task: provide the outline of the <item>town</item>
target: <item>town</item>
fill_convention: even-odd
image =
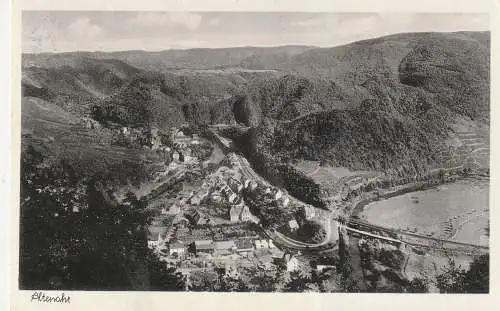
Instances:
[[[193,148],[206,143],[206,139],[195,133],[187,134],[181,129],[173,130],[167,147],[160,142],[157,132],[153,132],[151,148],[170,154],[171,161],[164,170],[158,173],[158,177],[167,178],[174,190],[170,190],[166,187],[163,192],[157,191],[154,196],[149,196],[148,207],[155,215],[148,234],[148,245],[168,267],[175,268],[186,277],[187,284],[200,273],[210,274],[219,269],[242,277],[248,269],[261,268],[276,272],[280,269],[287,274],[300,270],[303,273],[312,273],[309,261],[302,253],[286,247],[286,241],[277,245],[273,239],[281,232],[285,232],[292,236],[311,223],[320,223],[324,212],[289,195],[286,190],[274,186],[261,178],[255,178],[255,173],[248,174],[250,165],[247,160],[233,152],[214,158],[214,154],[221,153],[216,144],[209,158],[199,158],[194,155]],[[268,221],[261,219],[269,211],[274,211],[279,221]],[[317,269],[334,268],[328,262],[318,265]],[[185,178],[186,174],[196,173],[190,178]],[[333,240],[332,247],[337,242]]]

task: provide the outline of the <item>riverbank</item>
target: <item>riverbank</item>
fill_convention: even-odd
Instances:
[[[462,179],[474,177],[476,175],[470,176],[464,176],[456,175],[452,177],[449,177],[445,180],[437,179],[433,178],[425,181],[420,181],[402,185],[391,187],[387,189],[380,189],[365,193],[353,200],[351,204],[352,208],[350,212],[350,217],[359,217],[367,205],[376,201],[380,201],[403,195],[408,193],[432,189],[440,186],[456,182]],[[478,177],[485,177],[482,175],[478,175]]]
[[[489,221],[489,179],[469,177],[456,180],[451,183],[447,183],[432,187],[412,187],[405,189],[403,194],[399,191],[391,193],[367,204],[363,204],[363,209],[357,216],[372,224],[406,231],[415,232],[436,238],[487,246],[486,231]]]

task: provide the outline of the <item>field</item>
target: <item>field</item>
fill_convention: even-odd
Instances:
[[[364,178],[372,178],[378,175],[374,172],[362,171],[352,171],[347,168],[343,167],[321,166],[318,161],[313,161],[301,160],[293,166],[298,170],[314,180],[318,184],[327,189],[333,187],[346,184],[351,187],[355,187],[356,185],[361,184]]]
[[[374,202],[366,206],[362,214],[363,218],[372,223],[390,227],[430,234],[437,237],[475,244],[486,244],[485,230],[488,225],[489,217],[489,179],[469,178],[450,184],[445,184],[433,189],[410,193],[385,200]]]

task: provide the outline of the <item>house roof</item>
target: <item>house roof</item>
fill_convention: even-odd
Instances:
[[[231,215],[237,216],[241,214],[243,208],[240,206],[232,206],[229,212],[230,212],[230,216]]]
[[[256,249],[257,248],[268,248],[268,246],[269,246],[267,241],[265,240],[255,240]]]
[[[290,227],[298,227],[298,224],[296,220],[294,219],[293,219],[288,222],[288,223]]]
[[[220,250],[226,250],[236,248],[235,242],[231,240],[229,241],[221,241],[215,242],[215,249]]]
[[[198,240],[194,242],[195,246],[195,248],[199,250],[204,249],[212,249],[214,248],[214,244],[212,240]]]
[[[166,231],[166,227],[162,226],[150,226],[148,229],[148,240],[155,241],[159,239],[161,235],[165,233]]]
[[[237,240],[236,239],[235,244],[238,250],[240,250],[253,249],[253,245],[251,240],[245,239],[241,240]]]
[[[183,243],[177,242],[175,242],[170,245],[170,249],[176,249],[183,248],[185,247]]]

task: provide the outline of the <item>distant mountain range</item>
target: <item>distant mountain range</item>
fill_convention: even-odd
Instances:
[[[113,52],[76,52],[56,54],[24,54],[22,64],[23,109],[24,127],[28,127],[34,137],[47,135],[36,126],[46,114],[27,115],[33,105],[40,105],[58,115],[66,114],[69,119],[96,118],[95,111],[99,111],[99,122],[111,121],[122,125],[135,127],[154,126],[165,128],[186,122],[198,125],[222,123],[243,123],[254,128],[252,136],[245,138],[255,161],[265,163],[263,169],[298,159],[315,160],[356,169],[384,170],[392,167],[407,166],[418,172],[444,163],[454,149],[461,146],[455,137],[458,132],[469,132],[489,141],[490,81],[490,32],[459,32],[455,33],[416,33],[398,34],[330,48],[320,48],[308,46],[287,46],[267,48],[250,47],[215,49],[170,50],[158,52],[135,51]],[[104,130],[90,129],[97,138]]]

